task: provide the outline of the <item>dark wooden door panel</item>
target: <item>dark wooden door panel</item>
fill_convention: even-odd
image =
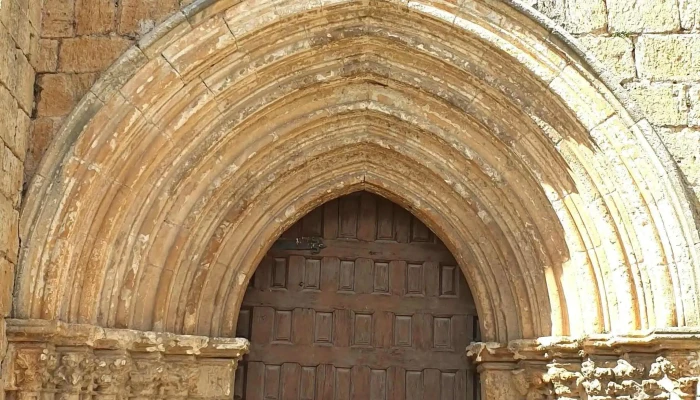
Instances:
[[[237,335],[251,339],[251,350],[237,370],[235,398],[248,400],[281,399],[308,400],[315,399],[371,399],[394,400],[418,399],[473,400],[476,392],[474,373],[466,357],[465,348],[476,336],[476,312],[471,294],[453,256],[428,228],[404,209],[378,196],[362,192],[334,200],[313,211],[282,235],[283,240],[301,237],[322,237],[326,246],[316,255],[305,249],[272,248],[261,264],[250,283],[239,317]]]

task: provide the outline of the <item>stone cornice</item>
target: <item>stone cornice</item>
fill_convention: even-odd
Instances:
[[[11,343],[49,343],[55,346],[85,346],[97,350],[123,350],[131,352],[156,352],[166,355],[194,355],[200,358],[238,358],[248,352],[249,343],[246,339],[238,338],[212,338],[203,336],[181,335],[157,332],[148,332],[125,329],[114,329],[82,324],[70,324],[57,321],[7,319],[7,340]]]
[[[85,395],[97,399],[123,400],[135,397],[145,399],[200,399],[217,400],[230,399],[234,386],[234,372],[241,357],[248,352],[249,344],[245,338],[214,338],[166,333],[104,328],[90,325],[70,324],[56,321],[8,319],[7,324],[8,355],[3,364],[3,379],[7,384],[5,390],[18,393],[23,398],[41,398],[45,394],[59,393],[67,399]]]
[[[521,340],[515,340],[506,344],[490,342],[472,343],[467,350],[468,355],[477,363],[492,362],[516,362],[520,360],[547,361],[557,358],[579,358],[591,355],[621,355],[629,353],[652,354],[678,351],[685,352],[700,351],[700,331],[696,328],[669,328],[645,331],[638,331],[620,335],[610,334],[594,334],[582,338],[564,337],[542,337],[537,339]]]

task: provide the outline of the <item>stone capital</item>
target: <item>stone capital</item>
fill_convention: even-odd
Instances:
[[[700,372],[700,334],[686,329],[675,329],[665,331],[641,332],[625,335],[594,335],[583,338],[551,337],[532,340],[517,340],[506,344],[490,343],[472,343],[468,349],[468,354],[475,362],[481,375],[483,398],[492,400],[577,399],[594,399],[598,400],[662,398],[675,399],[696,399]]]
[[[3,378],[7,383],[6,391],[18,393],[18,398],[36,398],[53,393],[64,399],[76,399],[91,396],[96,399],[117,400],[130,398],[145,399],[175,399],[179,398],[218,399],[230,397],[233,392],[234,374],[238,362],[248,350],[248,340],[235,338],[217,338],[117,329],[39,320],[7,320],[8,353],[3,366]]]

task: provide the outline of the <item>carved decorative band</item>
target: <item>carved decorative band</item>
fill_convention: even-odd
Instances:
[[[518,340],[505,345],[494,343],[474,343],[468,347],[468,353],[479,366],[479,370],[511,370],[515,388],[526,400],[547,399],[588,399],[593,400],[632,399],[646,399],[697,400],[700,377],[700,335],[685,329],[623,336],[597,335],[582,339],[562,338],[542,338],[535,340]]]
[[[235,338],[214,338],[128,330],[107,329],[91,326],[32,320],[8,320],[8,353],[2,369],[10,398],[73,399],[125,399],[129,398],[152,399],[230,399],[233,388],[234,373],[238,361],[248,350],[248,340]]]

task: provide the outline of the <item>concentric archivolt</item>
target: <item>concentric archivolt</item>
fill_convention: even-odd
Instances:
[[[20,318],[56,318],[70,322],[207,335],[232,335],[247,281],[271,242],[293,222],[324,201],[358,189],[374,191],[413,211],[444,240],[459,262],[477,301],[484,339],[504,342],[510,339],[699,324],[697,233],[673,163],[646,121],[630,117],[618,101],[553,34],[525,14],[500,2],[464,0],[461,5],[440,1],[339,0],[293,1],[197,1],[131,49],[96,85],[72,115],[46,157],[32,185],[23,214],[23,244],[15,313]]]

